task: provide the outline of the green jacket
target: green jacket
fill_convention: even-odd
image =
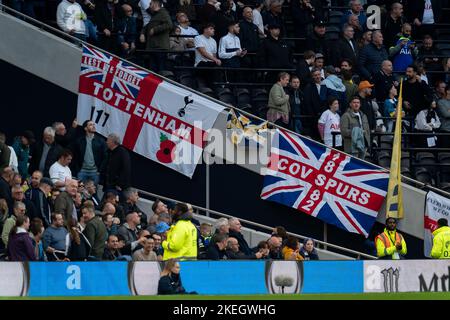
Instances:
[[[433,239],[433,246],[431,252],[431,257],[437,259],[450,259],[450,227],[446,226],[436,229],[433,233],[434,238]]]
[[[18,162],[18,170],[21,175],[24,179],[28,177],[29,176],[28,169],[28,163],[30,154],[30,150],[29,146],[26,146],[21,143],[21,138],[17,136],[14,141],[12,146],[17,156]]]
[[[163,241],[162,246],[164,250],[163,260],[174,259],[180,259],[182,260],[186,258],[197,259],[197,229],[190,220],[178,220],[175,225],[172,225],[167,234],[167,240]]]
[[[107,230],[105,225],[100,218],[96,216],[89,221],[86,226],[83,232],[89,242],[91,246],[90,256],[94,256],[99,259],[102,259],[105,247],[105,243],[108,235]]]
[[[273,109],[281,113],[289,115],[290,111],[289,97],[288,96],[284,91],[283,87],[278,83],[275,83],[272,87],[269,94],[268,104],[268,108]]]
[[[172,21],[167,10],[165,8],[161,8],[160,10],[153,15],[151,21],[147,24],[142,32],[146,37],[146,50],[157,49],[162,49],[169,50],[170,46],[169,35],[173,27]],[[148,34],[152,28],[153,30],[153,35]]]
[[[354,127],[360,127],[358,116],[354,114],[350,107],[349,107],[345,113],[342,116],[340,120],[340,125],[341,135],[343,138],[344,152],[351,154],[352,152],[352,131]],[[370,137],[370,130],[368,120],[366,115],[360,110],[359,113],[361,114],[366,147],[369,147]]]
[[[8,243],[9,237],[9,235],[12,229],[15,225],[16,221],[16,217],[17,216],[13,215],[7,219],[4,224],[1,236],[2,240],[5,245],[6,248]]]

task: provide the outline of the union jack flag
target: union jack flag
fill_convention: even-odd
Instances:
[[[378,213],[387,193],[389,175],[387,171],[361,161],[346,154],[321,145],[311,140],[278,129],[274,136],[271,151],[270,161],[268,165],[261,194],[262,199],[277,202],[296,209],[347,231],[367,236],[375,221]]]
[[[137,98],[140,87],[138,81],[143,79],[150,74],[149,73],[141,69],[135,67],[125,61],[116,58],[106,53],[87,46],[83,46],[83,51],[80,76],[91,78],[99,82],[103,83],[107,82],[108,66],[114,66],[114,77],[109,77],[111,80],[111,87],[128,97],[133,98]]]

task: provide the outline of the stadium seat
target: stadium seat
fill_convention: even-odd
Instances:
[[[330,11],[329,14],[330,20],[332,16],[333,17],[337,17],[341,18],[343,16],[343,12],[339,11]]]
[[[406,168],[401,168],[401,174],[406,177],[411,178],[412,178],[412,174],[410,170],[411,169],[404,167]]]
[[[219,100],[224,102],[228,104],[235,105],[235,98],[233,94],[230,89],[226,88],[219,88],[216,90],[216,94]]]
[[[431,184],[433,183],[433,179],[431,174],[430,173],[427,169],[423,167],[420,167],[416,169],[415,176],[416,180],[417,180],[425,184]]]
[[[436,160],[433,154],[428,152],[420,152],[416,154],[416,163],[421,167],[426,168],[431,175],[434,176],[436,172],[436,168],[435,163],[436,165]]]
[[[165,70],[160,71],[159,73],[161,76],[175,81],[175,76],[173,72],[171,71]]]
[[[410,153],[408,152],[402,151],[401,160],[401,168],[409,168],[411,163]]]
[[[213,90],[211,88],[205,87],[201,87],[200,86],[199,91],[202,93],[213,98],[217,98],[216,97]]]
[[[238,108],[244,111],[246,111],[250,113],[251,113],[253,108],[251,104],[244,104],[237,106],[240,107]]]
[[[390,168],[391,156],[388,151],[381,151],[378,155],[378,164],[383,167],[386,168]]]
[[[237,88],[235,91],[236,102],[238,107],[240,107],[246,105],[251,104],[251,98],[248,89],[244,88]]]
[[[450,183],[450,153],[442,153],[438,155],[438,162],[441,164],[445,164],[449,166],[440,166],[439,169],[440,182],[443,183]]]
[[[194,77],[194,76],[188,73],[184,73],[179,76],[179,82],[184,85],[191,88],[195,89],[197,87],[195,78]]]

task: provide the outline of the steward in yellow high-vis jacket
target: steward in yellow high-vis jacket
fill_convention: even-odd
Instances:
[[[433,232],[433,246],[431,252],[431,257],[437,259],[450,259],[450,227],[448,227],[448,223],[447,219],[443,218],[437,221],[438,228]]]
[[[167,234],[167,239],[162,242],[162,246],[164,250],[163,259],[164,261],[170,259],[178,259],[182,260],[189,259],[197,259],[197,230],[194,224],[191,222],[192,216],[187,205],[183,203],[178,203],[175,207],[173,217],[174,223],[169,230]]]
[[[407,251],[406,243],[402,235],[396,231],[397,220],[391,217],[386,219],[386,226],[383,233],[379,234],[375,239],[375,244],[377,251],[377,256],[382,259],[388,259],[397,260],[402,258],[402,256],[406,255]]]

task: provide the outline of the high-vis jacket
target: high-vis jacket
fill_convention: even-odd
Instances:
[[[450,227],[446,226],[436,229],[433,233],[434,238],[433,239],[433,246],[431,252],[431,257],[437,259],[450,259]]]
[[[167,234],[167,240],[163,241],[162,245],[164,249],[163,260],[174,259],[178,259],[182,260],[187,259],[197,259],[197,230],[193,223],[189,220],[178,220],[175,225],[172,225]]]
[[[377,255],[379,258],[390,259],[396,260],[401,258],[400,256],[406,255],[407,251],[406,243],[404,240],[403,236],[396,231],[389,231],[385,228],[383,233],[379,234],[375,239],[375,243],[377,251]],[[398,251],[395,245],[397,243],[402,243],[402,250]]]

